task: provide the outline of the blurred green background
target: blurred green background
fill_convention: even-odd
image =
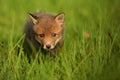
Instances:
[[[120,30],[120,0],[45,0],[0,0],[0,79],[3,80],[58,80],[120,80],[119,76],[120,74],[120,36],[119,38]],[[16,49],[19,46],[21,46],[21,42],[19,42],[23,33],[25,23],[29,12],[33,13],[37,11],[42,11],[54,14],[59,14],[57,13],[64,12],[65,14],[65,42],[64,46],[62,50],[55,61],[51,60],[47,57],[48,58],[41,58],[41,56],[39,56],[40,62],[41,60],[40,64],[38,64],[36,58],[33,62],[29,63],[28,63],[25,57],[19,57],[25,52],[20,51],[19,56],[15,54],[18,53]],[[86,32],[89,36],[90,37],[85,38],[86,36]]]

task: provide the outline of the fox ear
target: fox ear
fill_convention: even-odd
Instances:
[[[38,17],[30,13],[29,12],[29,16],[33,23],[36,24],[38,23],[38,19],[37,21]]]
[[[63,13],[61,13],[55,16],[55,20],[59,25],[63,25],[64,23],[64,18],[65,14]]]

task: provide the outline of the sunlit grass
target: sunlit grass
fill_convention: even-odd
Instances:
[[[1,9],[0,14],[0,37],[1,35],[0,42],[0,80],[119,80],[120,68],[120,61],[119,63],[120,58],[119,53],[120,55],[120,44],[119,40],[120,40],[119,34],[120,26],[119,21],[120,23],[120,12],[119,5],[120,1],[118,0],[78,0],[77,1],[71,0],[50,1],[46,1],[42,0],[41,1],[35,0],[36,1],[28,0],[30,1],[24,0],[18,1],[10,0],[12,1],[6,0],[1,0],[0,3],[1,7],[0,8]],[[56,14],[60,12],[65,12],[65,35],[64,40],[65,40],[63,48],[59,51],[55,59],[52,59],[49,55],[45,55],[41,52],[40,51],[36,53],[36,57],[31,59],[30,63],[29,60],[26,56],[23,50],[22,43],[23,45],[24,36],[23,31],[25,22],[28,16],[27,13],[30,12],[34,12],[39,10]]]

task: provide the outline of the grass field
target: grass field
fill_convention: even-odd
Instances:
[[[120,36],[119,38],[120,30],[120,0],[46,0],[48,1],[42,0],[0,0],[0,80],[120,80]],[[63,47],[60,52],[59,51],[55,59],[51,59],[48,55],[44,56],[41,52],[36,53],[36,58],[31,60],[30,64],[26,56],[24,56],[24,52],[22,46],[22,42],[24,38],[23,33],[24,25],[26,20],[28,16],[27,12],[35,12],[37,11],[42,11],[49,12],[55,14],[59,13],[60,12],[64,12],[65,14],[65,42]],[[18,48],[20,48],[19,53],[18,52]],[[40,62],[37,61],[39,60]]]

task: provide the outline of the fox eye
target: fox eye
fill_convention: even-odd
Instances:
[[[50,34],[53,36],[51,37],[56,37],[57,34],[55,33]]]
[[[45,35],[43,34],[39,34],[39,35],[42,39]]]

